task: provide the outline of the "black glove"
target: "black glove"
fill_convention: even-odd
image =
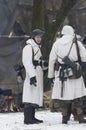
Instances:
[[[36,80],[36,76],[35,76],[31,78],[30,79],[30,85],[32,85],[36,86],[37,81]]]

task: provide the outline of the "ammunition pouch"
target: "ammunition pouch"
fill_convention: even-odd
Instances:
[[[67,57],[69,56],[67,56],[63,58],[63,62],[64,62],[66,66],[64,70],[64,75],[68,76],[66,77],[72,79],[77,79],[81,77],[82,73],[81,65],[77,62],[73,62]]]
[[[36,66],[41,66],[43,69],[43,67],[47,67],[48,69],[48,61],[46,60],[33,60],[33,64],[36,68]]]
[[[62,66],[60,69],[59,78],[61,81],[66,81],[68,79],[66,78],[71,78],[73,75],[72,69],[70,68],[64,68],[63,70]]]
[[[37,61],[39,60],[33,60],[33,64],[35,67],[38,66],[42,66],[42,61],[41,60]]]
[[[82,75],[82,69],[80,65],[81,64],[76,63],[77,66],[75,66],[77,67],[72,69],[73,73],[73,74],[72,78],[77,79],[81,77]]]

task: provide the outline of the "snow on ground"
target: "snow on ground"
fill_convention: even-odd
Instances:
[[[52,113],[48,110],[46,111],[37,111],[36,113],[36,117],[39,119],[43,119],[44,123],[31,125],[25,125],[23,122],[23,112],[11,113],[0,113],[0,130],[86,130],[86,124],[80,124],[76,121],[73,120],[73,116],[71,114],[71,118],[67,125],[66,124],[62,124],[61,122],[62,118],[61,113]]]

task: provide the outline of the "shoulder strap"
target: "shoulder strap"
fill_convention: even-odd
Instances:
[[[72,44],[71,45],[68,53],[67,56],[69,56],[71,50],[74,42],[74,38],[72,41]]]
[[[68,52],[67,56],[69,56],[71,50],[74,42],[74,38],[72,42],[72,43]],[[61,59],[64,59],[59,56],[58,57]]]
[[[33,57],[34,59],[34,56],[38,53],[39,49],[35,52],[37,53],[34,53],[34,50],[32,45],[30,44],[28,45],[31,45],[32,49]]]

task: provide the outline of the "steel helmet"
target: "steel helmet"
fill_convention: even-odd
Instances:
[[[38,35],[41,35],[41,37],[44,33],[45,32],[39,29],[34,29],[32,32],[32,36],[33,38]]]
[[[62,30],[61,33],[63,35],[74,35],[74,30],[72,26],[66,25],[65,25]]]

